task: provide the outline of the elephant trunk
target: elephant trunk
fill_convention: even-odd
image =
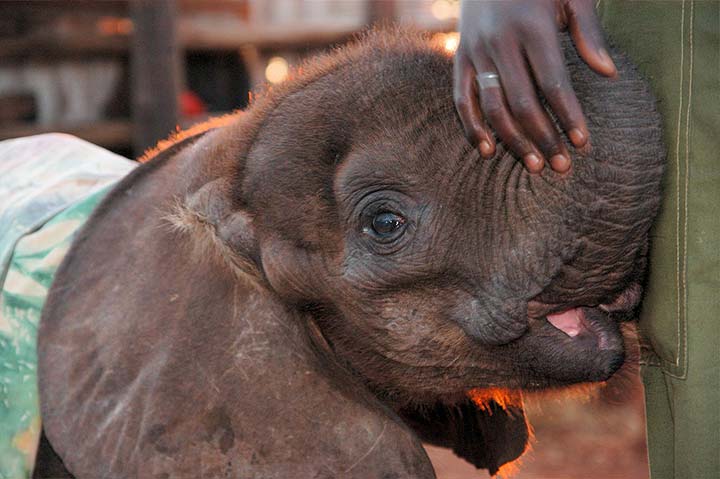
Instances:
[[[623,56],[615,55],[621,78],[613,81],[598,76],[585,67],[572,49],[565,49],[571,57],[569,68],[588,123],[592,143],[574,155],[572,172],[565,177],[551,173],[529,179],[537,201],[546,213],[545,218],[574,238],[576,249],[554,278],[551,290],[543,294],[546,301],[566,301],[570,296],[579,302],[596,300],[613,292],[618,294],[643,272],[649,231],[659,209],[665,158],[660,117],[655,108],[655,101],[647,85]]]

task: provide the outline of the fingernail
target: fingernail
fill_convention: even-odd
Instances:
[[[604,48],[599,48],[598,53],[602,62],[606,68],[612,71],[613,77],[617,73],[616,68],[613,61],[608,53]]]
[[[573,128],[575,129],[570,130],[568,134],[570,139],[574,146],[578,147],[582,147],[586,141],[586,137],[584,133],[578,128]]]
[[[479,146],[482,156],[487,157],[488,157],[493,153],[492,148],[489,142],[485,140],[481,141],[481,142]]]
[[[531,153],[524,157],[524,162],[529,171],[534,172],[540,172],[543,168],[543,160],[537,154]]]
[[[559,173],[563,173],[567,172],[570,168],[571,163],[569,158],[564,155],[558,154],[553,156],[550,160],[550,162],[552,169]]]

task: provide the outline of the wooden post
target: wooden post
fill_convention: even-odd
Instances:
[[[179,119],[178,99],[180,91],[181,56],[176,31],[177,8],[174,0],[131,0],[130,9],[133,25],[133,31],[131,45],[131,85],[134,153],[138,155],[167,136],[175,129]]]

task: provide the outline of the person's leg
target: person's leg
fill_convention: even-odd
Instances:
[[[640,321],[642,333],[648,339],[655,354],[646,356],[642,372],[646,395],[650,466],[653,479],[720,477],[720,144],[720,14],[720,3],[715,1],[647,1],[601,0],[598,7],[612,42],[629,54],[652,85],[664,118],[665,138],[668,149],[668,168],[665,180],[663,209],[653,234],[649,283]]]
[[[647,436],[649,440],[648,449],[650,460],[651,473],[654,478],[672,477],[674,466],[674,435],[671,404],[665,382],[665,376],[660,367],[651,367],[643,366],[642,373],[646,403],[647,429]]]

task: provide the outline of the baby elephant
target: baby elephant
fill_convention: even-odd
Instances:
[[[574,153],[573,169],[563,176],[549,170],[533,176],[500,145],[494,158],[485,162],[465,139],[452,99],[452,59],[420,38],[403,32],[381,32],[306,65],[289,81],[266,92],[247,110],[219,126],[175,142],[123,179],[105,198],[79,233],[57,274],[44,310],[39,333],[39,380],[45,441],[76,477],[431,478],[435,475],[420,441],[452,448],[459,456],[492,473],[524,452],[529,436],[518,392],[606,380],[622,365],[625,351],[618,321],[630,318],[639,300],[651,224],[658,210],[663,162],[659,119],[647,86],[624,58],[615,54],[620,80],[611,82],[590,72],[570,47],[566,49],[572,81],[589,122],[592,146]]]

